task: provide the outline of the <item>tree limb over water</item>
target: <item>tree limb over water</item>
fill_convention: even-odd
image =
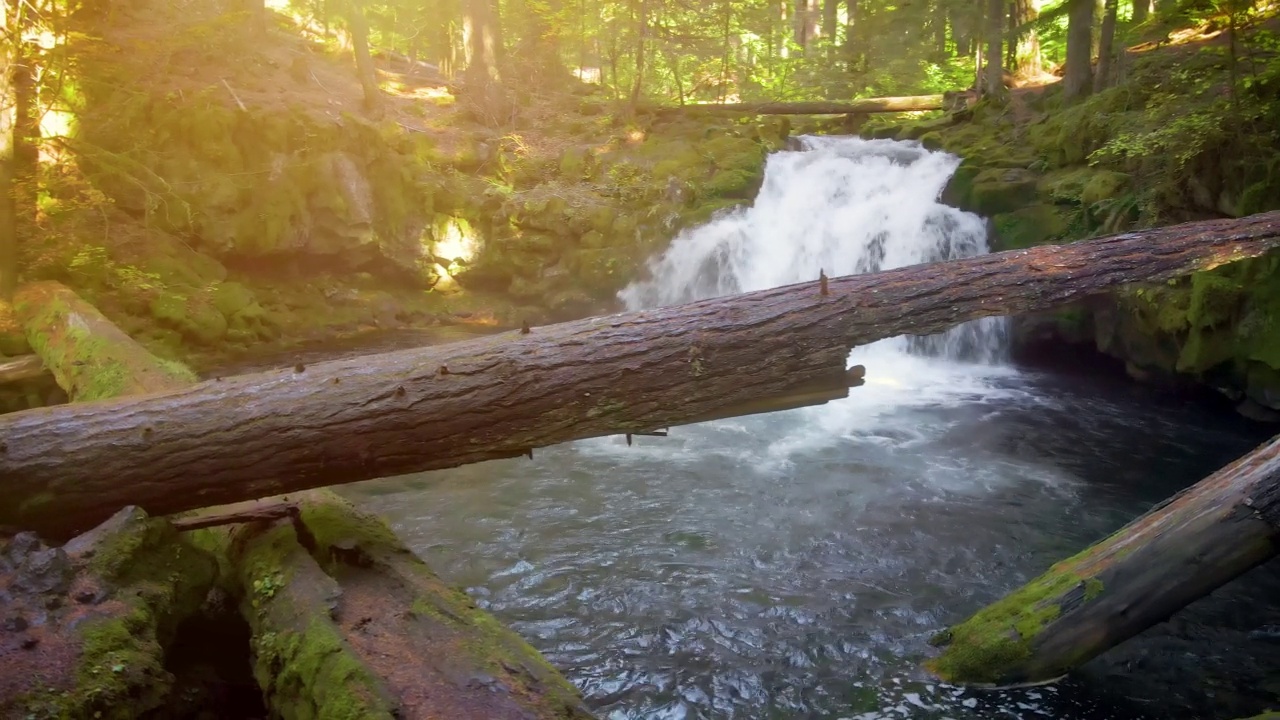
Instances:
[[[136,504],[152,514],[165,514],[307,489],[530,454],[536,448],[603,435],[648,432],[712,418],[808,404],[844,397],[855,380],[845,369],[850,348],[901,334],[932,334],[975,318],[1043,311],[1126,283],[1164,280],[1280,248],[1280,211],[1238,219],[1197,222],[1106,237],[1063,246],[1045,246],[869,274],[821,280],[677,306],[587,319],[460,342],[214,380],[167,392],[21,412],[0,417],[0,522],[58,537],[91,527],[125,505]]]

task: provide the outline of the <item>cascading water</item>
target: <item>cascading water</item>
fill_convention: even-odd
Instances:
[[[673,428],[667,437],[599,438],[539,450],[529,459],[495,461],[349,488],[395,524],[396,529],[434,568],[523,635],[582,688],[603,720],[729,720],[767,718],[826,720],[1146,720],[1148,712],[1106,691],[1114,686],[1141,704],[1183,705],[1154,717],[1212,717],[1187,708],[1199,687],[1216,686],[1195,664],[1240,658],[1217,677],[1253,678],[1248,687],[1264,686],[1249,668],[1274,666],[1244,639],[1195,643],[1164,635],[1146,646],[1131,640],[1143,672],[1132,672],[1124,646],[1094,662],[1093,679],[1062,686],[976,694],[938,685],[919,669],[933,632],[1027,580],[1265,438],[1229,429],[1231,421],[1080,378],[1065,381],[1012,368],[1004,359],[1004,321],[990,318],[928,338],[892,338],[852,350],[851,360],[867,366],[867,383],[828,405]],[[653,280],[629,286],[621,295],[633,307],[653,306],[816,279],[985,253],[983,221],[937,202],[957,159],[903,142],[803,137],[803,150],[771,154],[763,188],[754,204],[682,235],[652,266]],[[1260,607],[1280,592],[1280,573],[1274,585],[1249,588],[1243,579],[1217,593],[1244,592],[1240,607]]]
[[[910,265],[969,257],[987,252],[985,223],[977,216],[939,203],[939,197],[960,159],[903,142],[842,137],[800,137],[801,150],[774,153],[768,159],[763,185],[753,205],[678,236],[667,252],[649,264],[653,279],[628,286],[619,296],[634,310],[815,280],[821,270],[831,276],[876,272]],[[877,343],[872,354],[912,354],[955,361],[997,362],[1005,359],[1005,319],[989,318],[964,324],[935,336],[892,338]]]

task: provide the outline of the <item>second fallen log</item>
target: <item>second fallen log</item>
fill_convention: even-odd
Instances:
[[[1163,621],[1182,608],[1280,552],[1280,440],[1280,435],[1157,507],[1099,543],[1049,569],[1045,574],[935,638],[946,649],[926,665],[948,683],[1003,685],[1053,680],[1110,648]]]
[[[851,382],[845,366],[851,347],[898,335],[935,333],[967,320],[1046,309],[1131,282],[1162,280],[1266,252],[1280,245],[1280,211],[1240,219],[1208,221],[1111,236],[1064,246],[1049,246],[807,283],[682,305],[499,334],[453,344],[381,354],[206,382],[164,394],[23,412],[0,417],[0,521],[60,536],[93,525],[124,505],[137,504],[155,515],[312,488],[523,455],[538,447],[602,435],[647,432],[736,412],[753,412],[844,397]]]

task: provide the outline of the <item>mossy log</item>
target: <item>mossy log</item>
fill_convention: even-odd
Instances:
[[[226,536],[230,560],[243,593],[242,612],[252,626],[255,674],[273,713],[286,718],[318,717],[516,720],[590,718],[577,690],[520,638],[477,607],[466,594],[444,583],[400,542],[382,520],[361,511],[327,490],[289,496],[300,512],[294,518],[237,526]]]
[[[0,384],[19,382],[35,379],[44,375],[47,371],[39,357],[34,354],[0,361]]]
[[[844,397],[852,383],[845,366],[851,347],[898,335],[936,333],[965,320],[1043,310],[1131,282],[1162,280],[1260,254],[1280,245],[1280,211],[1241,219],[1209,221],[1135,232],[1067,245],[1042,247],[813,282],[676,306],[514,331],[454,343],[214,380],[163,394],[0,415],[0,492],[9,502],[0,509],[0,521],[55,535],[77,532],[131,503],[157,514],[532,453],[533,448],[602,435],[646,432],[723,415],[730,411],[757,412]]]
[[[72,402],[88,401],[121,396],[167,391],[186,387],[196,380],[195,375],[179,364],[157,358],[122,331],[93,306],[82,299],[72,290],[56,282],[35,282],[20,287],[13,302],[15,312],[34,351],[51,371]]]
[[[935,95],[870,98],[854,100],[849,102],[770,102],[748,103],[694,104],[677,107],[660,108],[657,114],[711,113],[740,116],[755,115],[806,115],[882,113],[939,110],[946,108],[946,95]]]
[[[1110,648],[1163,621],[1182,608],[1280,552],[1280,440],[1280,435],[1153,509],[1104,540],[1073,557],[1055,564],[1048,572],[963,622],[935,636],[935,644],[945,647],[941,654],[925,664],[942,679],[951,683],[993,685],[1032,683],[1053,680]]]

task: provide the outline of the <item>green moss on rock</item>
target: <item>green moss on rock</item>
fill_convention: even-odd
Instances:
[[[992,218],[996,236],[993,243],[993,248],[998,250],[1019,249],[1035,246],[1064,238],[1071,227],[1064,212],[1055,206],[1044,204],[1034,204],[1011,212],[997,215]]]
[[[989,169],[978,173],[973,182],[970,197],[970,203],[973,211],[985,215],[993,215],[1012,212],[1035,201],[1037,178],[1031,171],[1017,169]]]

